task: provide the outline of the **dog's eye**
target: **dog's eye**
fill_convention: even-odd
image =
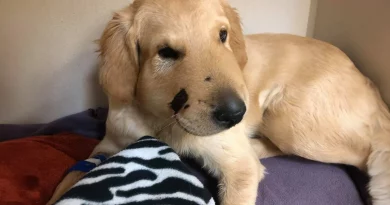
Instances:
[[[175,60],[179,58],[179,52],[169,47],[163,47],[165,48],[161,48],[158,52],[158,55],[162,58],[168,59],[172,59]]]
[[[225,43],[227,39],[228,34],[227,30],[223,29],[221,30],[220,31],[219,36],[222,43]]]

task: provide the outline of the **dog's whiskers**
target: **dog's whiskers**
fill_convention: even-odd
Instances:
[[[165,125],[157,132],[157,135],[159,135],[162,131],[168,127],[169,127],[175,123],[176,123],[176,120],[174,119],[176,116],[177,115],[172,115],[169,119],[164,122]]]

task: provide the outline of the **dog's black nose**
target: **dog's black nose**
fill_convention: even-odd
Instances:
[[[233,92],[223,92],[219,97],[219,103],[216,108],[213,114],[215,122],[220,126],[226,128],[230,128],[242,121],[244,115],[246,111],[246,107],[245,104],[241,98],[237,96],[238,95]]]

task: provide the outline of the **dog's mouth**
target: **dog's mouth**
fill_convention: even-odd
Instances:
[[[185,132],[192,135],[202,137],[210,136],[218,133],[223,130],[221,130],[209,127],[203,127],[200,125],[196,126],[197,123],[195,123],[187,119],[179,117],[176,114],[174,117],[177,125],[180,128]]]
[[[193,135],[198,136],[198,134],[192,131],[191,131],[187,128],[185,127],[187,126],[182,125],[182,124],[177,116],[175,114],[174,118],[178,126],[184,131],[189,134]]]
[[[217,126],[213,126],[212,121],[207,119],[208,114],[204,114],[208,111],[206,110],[200,109],[195,116],[191,119],[186,118],[180,114],[180,111],[188,109],[191,106],[188,104],[189,97],[187,91],[183,88],[177,93],[169,104],[170,109],[174,111],[173,116],[174,119],[179,128],[185,132],[191,135],[198,136],[209,136],[217,133],[221,131]],[[206,101],[201,101],[204,103]]]

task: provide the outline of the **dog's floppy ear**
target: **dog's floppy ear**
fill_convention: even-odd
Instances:
[[[239,65],[242,68],[246,65],[247,61],[247,56],[245,42],[243,32],[242,30],[240,18],[236,10],[231,7],[226,0],[221,0],[224,11],[229,21],[230,25],[230,33],[229,31],[230,38],[229,43],[233,51]]]
[[[115,13],[113,17],[109,22],[104,31],[99,41],[100,61],[101,59],[99,78],[100,83],[106,93],[107,94],[117,100],[124,102],[129,102],[133,99],[139,70],[138,66],[137,41],[134,30],[132,27],[133,23],[134,9],[131,5],[120,11]]]

